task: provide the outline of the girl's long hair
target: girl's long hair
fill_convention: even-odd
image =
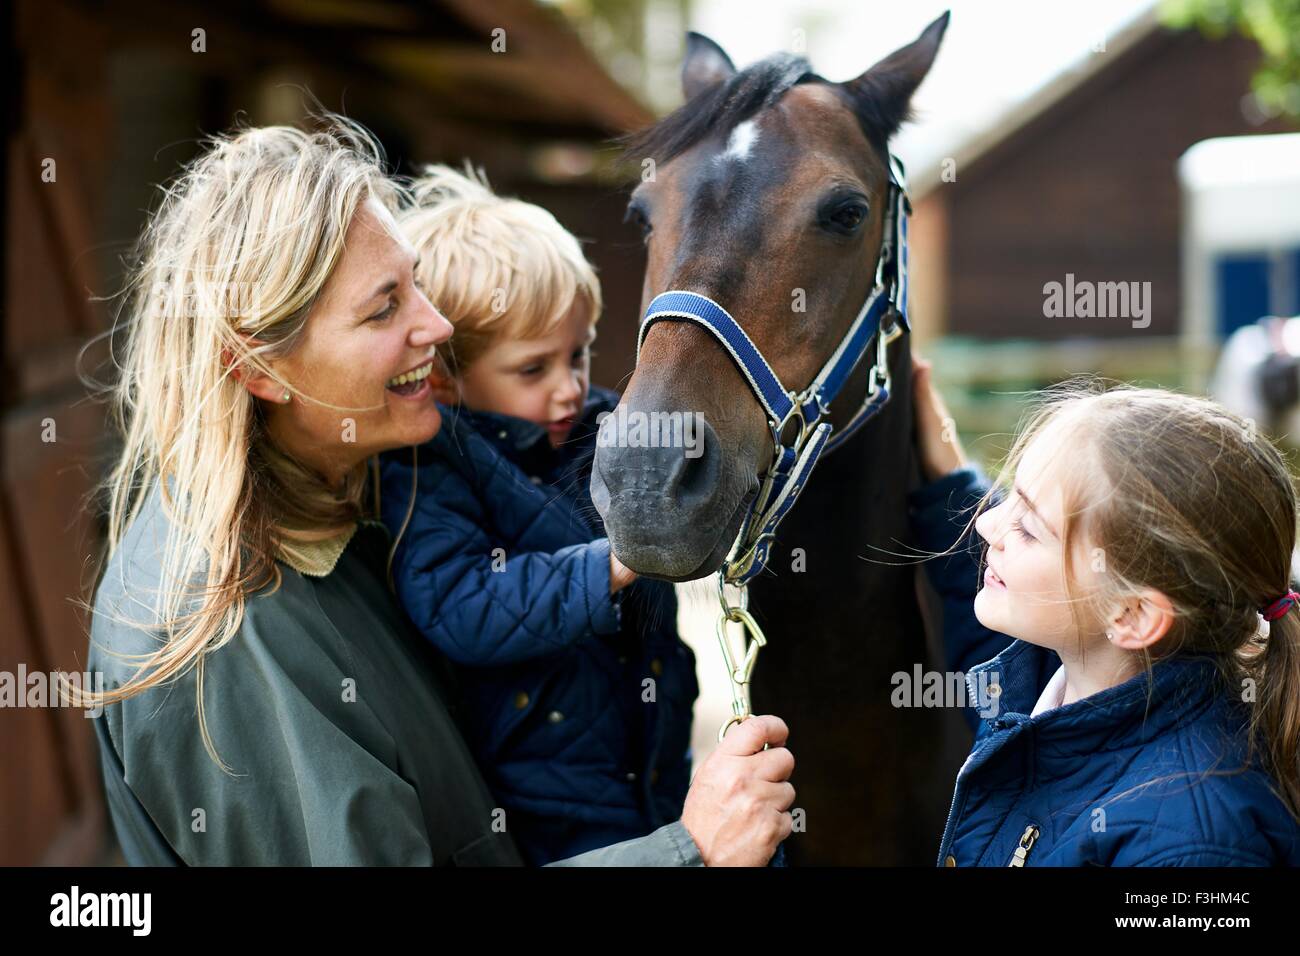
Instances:
[[[1062,489],[1064,514],[1061,534],[1066,590],[1077,627],[1102,631],[1109,612],[1151,587],[1169,597],[1176,615],[1170,631],[1153,648],[1160,657],[1172,654],[1206,654],[1216,660],[1223,692],[1242,702],[1249,715],[1249,760],[1258,754],[1292,814],[1300,820],[1300,608],[1272,621],[1267,638],[1259,636],[1260,610],[1290,590],[1292,554],[1296,543],[1297,500],[1293,480],[1281,453],[1253,422],[1238,417],[1215,402],[1162,389],[1133,387],[1081,376],[1045,390],[1027,412],[996,483],[973,509],[972,521],[1006,491],[1029,444],[1050,430],[1055,447],[1069,452],[1051,465]],[[1141,651],[1143,668],[1148,675],[1158,656]]]
[[[276,449],[267,438],[260,406],[231,371],[240,366],[275,376],[265,361],[288,354],[299,340],[309,314],[343,252],[345,236],[359,205],[372,198],[394,209],[400,192],[383,171],[382,149],[362,127],[340,116],[325,113],[315,132],[286,127],[247,128],[209,139],[203,152],[166,188],[140,240],[110,340],[118,374],[112,392],[113,419],[123,438],[121,454],[105,481],[110,559],[151,493],[158,493],[171,529],[148,622],[126,622],[158,635],[162,646],[145,656],[130,681],[116,689],[82,696],[88,707],[120,701],[197,669],[199,727],[208,754],[226,771],[209,735],[203,711],[203,656],[230,641],[241,625],[248,595],[281,583],[275,557],[279,550],[337,534],[362,515],[365,468],[360,468],[339,488]]]

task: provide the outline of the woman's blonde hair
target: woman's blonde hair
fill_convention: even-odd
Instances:
[[[1258,636],[1259,611],[1290,590],[1292,553],[1296,542],[1297,496],[1289,470],[1277,448],[1253,425],[1210,400],[1159,389],[1107,384],[1095,378],[1079,377],[1045,390],[1027,413],[996,483],[974,508],[976,517],[1007,491],[1030,443],[1049,432],[1055,448],[1069,448],[1068,463],[1058,458],[1050,467],[1063,495],[1063,571],[1072,614],[1078,627],[1100,627],[1116,606],[1134,601],[1147,587],[1163,593],[1174,606],[1174,623],[1154,649],[1140,652],[1147,674],[1157,659],[1173,654],[1209,655],[1216,661],[1224,693],[1244,701],[1247,686],[1256,690],[1249,712],[1249,759],[1258,751],[1293,815],[1300,815],[1300,611],[1272,621],[1268,638]]]
[[[413,203],[399,217],[402,231],[421,256],[416,278],[428,298],[456,329],[444,352],[450,372],[458,376],[497,340],[534,338],[548,334],[572,308],[576,298],[582,295],[590,308],[590,322],[594,326],[602,309],[601,289],[594,270],[581,251],[578,241],[545,208],[493,193],[483,173],[467,165],[465,175],[445,165],[429,165],[412,184]]]
[[[112,390],[113,417],[124,438],[122,452],[106,481],[109,556],[116,550],[150,494],[157,491],[171,525],[152,622],[163,642],[125,686],[85,698],[92,707],[125,699],[197,668],[199,725],[206,749],[224,770],[206,727],[203,708],[203,656],[230,641],[241,625],[247,596],[281,582],[274,555],[284,546],[333,536],[361,516],[365,467],[338,488],[275,448],[267,438],[260,405],[231,371],[240,366],[275,376],[265,361],[290,353],[299,341],[307,318],[344,251],[345,236],[359,205],[372,198],[394,210],[400,191],[384,173],[382,149],[362,127],[338,115],[324,114],[314,133],[288,127],[249,128],[215,138],[163,193],[139,243],[112,337],[119,377]]]

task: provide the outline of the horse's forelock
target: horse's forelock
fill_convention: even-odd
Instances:
[[[667,162],[712,134],[727,135],[738,125],[774,103],[791,87],[804,82],[828,82],[813,71],[807,59],[790,53],[776,53],[752,65],[691,99],[655,125],[623,137],[621,141],[624,159],[638,162],[648,157],[659,163]]]

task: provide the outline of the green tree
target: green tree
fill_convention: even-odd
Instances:
[[[1174,28],[1199,28],[1205,35],[1220,38],[1235,30],[1257,42],[1262,52],[1262,62],[1252,80],[1252,86],[1261,109],[1268,115],[1286,115],[1295,120],[1300,119],[1300,0],[1161,0],[1161,14],[1164,22]]]

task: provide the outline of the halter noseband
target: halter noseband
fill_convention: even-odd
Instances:
[[[892,384],[888,364],[888,344],[910,330],[907,314],[908,298],[907,217],[910,211],[901,161],[889,155],[890,178],[882,243],[877,261],[874,287],[839,345],[807,388],[800,392],[787,389],[738,322],[719,304],[700,294],[682,290],[667,291],[653,298],[643,317],[638,336],[637,358],[650,325],[663,319],[696,323],[716,337],[734,360],[766,414],[773,435],[774,457],[726,560],[721,573],[725,582],[743,586],[764,568],[777,525],[793,505],[820,455],[834,450],[886,405]],[[831,439],[830,405],[856,367],[870,350],[874,338],[875,348],[864,401],[840,432]],[[799,431],[788,445],[783,439],[790,423],[797,422]]]

